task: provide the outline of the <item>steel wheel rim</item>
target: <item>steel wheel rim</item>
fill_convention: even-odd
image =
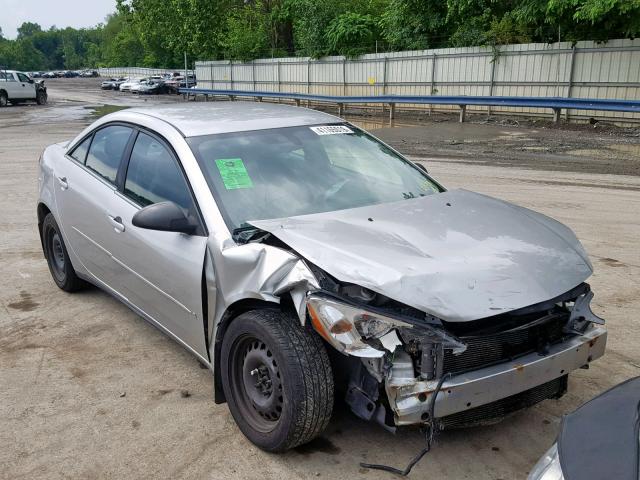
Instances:
[[[64,279],[66,272],[65,263],[65,255],[62,240],[58,232],[52,229],[49,233],[49,254],[50,262],[54,275],[59,279]]]
[[[265,433],[273,431],[279,423],[284,405],[282,378],[278,364],[269,346],[264,342],[253,336],[245,335],[236,340],[231,351],[231,376],[233,393],[241,415],[255,430]]]

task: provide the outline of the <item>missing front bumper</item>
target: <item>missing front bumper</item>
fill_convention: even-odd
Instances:
[[[457,375],[444,383],[436,399],[434,412],[436,419],[463,412],[507,398],[553,381],[581,367],[602,356],[605,350],[607,333],[605,328],[595,325],[584,333],[551,347],[545,357],[533,352],[516,360]],[[397,426],[422,423],[428,420],[428,406],[437,382],[416,380],[412,383],[395,384],[390,377],[384,385]]]

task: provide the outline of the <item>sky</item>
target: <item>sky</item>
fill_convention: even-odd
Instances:
[[[93,26],[104,21],[106,15],[115,11],[115,0],[0,0],[0,27],[5,38],[14,39],[17,35],[17,29],[23,22],[28,21],[40,24],[45,31],[53,25],[60,28],[69,26],[77,28]]]

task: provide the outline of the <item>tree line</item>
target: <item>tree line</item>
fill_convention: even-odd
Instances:
[[[640,31],[640,0],[117,0],[116,11],[94,28],[51,28],[45,31],[37,23],[23,23],[15,40],[4,39],[0,29],[0,65],[23,70],[45,70],[91,68],[105,66],[140,66],[175,68],[183,65],[183,52],[192,61],[218,59],[247,60],[264,57],[345,55],[351,57],[374,52],[483,45],[488,46],[516,43],[592,40],[603,41],[614,38],[634,38]]]

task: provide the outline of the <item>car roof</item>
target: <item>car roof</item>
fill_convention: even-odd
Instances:
[[[341,118],[325,113],[310,109],[281,104],[245,101],[222,101],[196,104],[170,105],[153,107],[133,108],[122,111],[131,114],[150,116],[171,124],[186,137],[266,129],[345,122]]]

